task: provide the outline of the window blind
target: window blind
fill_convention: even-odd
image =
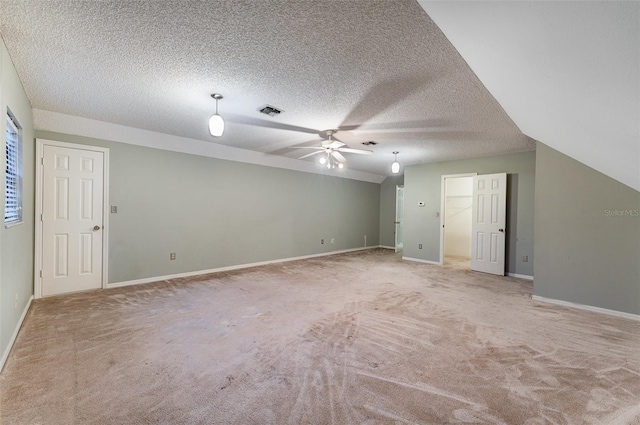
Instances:
[[[21,185],[22,181],[21,168],[21,143],[19,127],[14,122],[10,116],[8,116],[6,130],[6,162],[5,185],[5,223],[19,222],[22,221],[22,191]]]

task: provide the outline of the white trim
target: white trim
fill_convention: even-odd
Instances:
[[[390,250],[394,250],[395,252],[395,247],[390,246],[386,246],[380,245],[381,246],[377,246],[380,248]]]
[[[440,218],[440,245],[439,260],[438,265],[444,265],[444,241],[445,237],[444,228],[445,210],[446,182],[447,177],[448,178],[473,177],[477,175],[477,171],[476,173],[469,173],[455,174],[441,175],[441,195]]]
[[[376,246],[362,247],[316,254],[265,261],[228,266],[204,270],[194,271],[161,276],[152,277],[112,283],[107,284],[107,288],[114,288],[149,283],[163,281],[171,279],[189,277],[195,276],[242,269],[280,263],[308,259],[358,251],[381,248],[381,246],[377,245]]]
[[[532,295],[532,300],[534,301],[551,304],[593,312],[607,315],[617,317],[628,319],[636,321],[640,321],[640,315],[613,310],[592,306],[574,303],[566,301],[548,298],[536,295]]]
[[[534,276],[528,275],[519,274],[515,273],[507,273],[508,276],[517,278],[522,279],[533,281],[534,280]]]
[[[404,260],[423,263],[432,265],[436,265],[440,266],[443,265],[438,262],[434,261],[426,260],[415,258],[407,257],[403,256],[402,259],[403,260]]]
[[[0,359],[0,372],[1,372],[8,358],[12,348],[18,335],[20,329],[27,314],[34,297],[31,295],[24,309],[20,318],[5,350],[5,351]]]
[[[152,148],[196,155],[233,161],[273,167],[363,181],[380,184],[387,177],[375,174],[353,170],[346,168],[336,172],[325,167],[318,167],[315,162],[305,161],[238,148],[201,140],[182,137],[146,130],[129,127],[105,122],[38,109],[33,109],[33,121],[35,129],[82,136],[104,140],[108,137],[111,141]]]
[[[42,279],[40,275],[42,268],[42,222],[39,217],[42,213],[43,169],[42,159],[45,145],[75,149],[94,151],[103,153],[104,166],[103,167],[103,214],[102,218],[103,228],[102,283],[101,287],[106,289],[108,280],[108,245],[109,223],[109,149],[107,148],[56,141],[44,139],[36,139],[36,179],[35,184],[36,188],[35,203],[35,222],[34,249],[35,253],[34,262],[34,297],[37,299],[42,298]]]

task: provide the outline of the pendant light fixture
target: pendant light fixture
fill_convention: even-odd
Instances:
[[[400,169],[400,164],[397,159],[397,154],[399,153],[398,151],[394,151],[393,154],[395,155],[395,159],[393,163],[392,164],[391,169],[392,173],[396,174],[399,173]]]
[[[218,101],[224,97],[221,94],[215,93],[210,96],[216,101],[216,110],[215,114],[210,117],[209,122],[209,130],[211,135],[215,137],[219,137],[223,135],[225,125],[224,121],[220,115],[218,115]]]

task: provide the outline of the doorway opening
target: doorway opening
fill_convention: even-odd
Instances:
[[[473,187],[473,174],[448,175],[442,176],[441,209],[441,242],[440,263],[454,267],[467,270],[471,270]]]
[[[396,188],[396,204],[395,227],[395,253],[399,252],[403,250],[403,227],[404,205],[404,186],[398,185]]]

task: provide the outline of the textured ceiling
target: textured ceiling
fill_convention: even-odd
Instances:
[[[0,32],[34,108],[294,158],[302,152],[289,147],[319,144],[325,129],[341,129],[335,136],[353,148],[365,148],[360,143],[371,140],[377,142],[372,156],[347,154],[349,168],[388,176],[395,149],[404,165],[534,149],[534,141],[523,135],[434,23],[415,0],[357,1],[134,1],[0,0]],[[218,108],[228,125],[222,138],[209,136],[206,122],[216,106],[210,95],[215,91],[225,95]],[[266,103],[286,111],[274,118],[257,113]]]

